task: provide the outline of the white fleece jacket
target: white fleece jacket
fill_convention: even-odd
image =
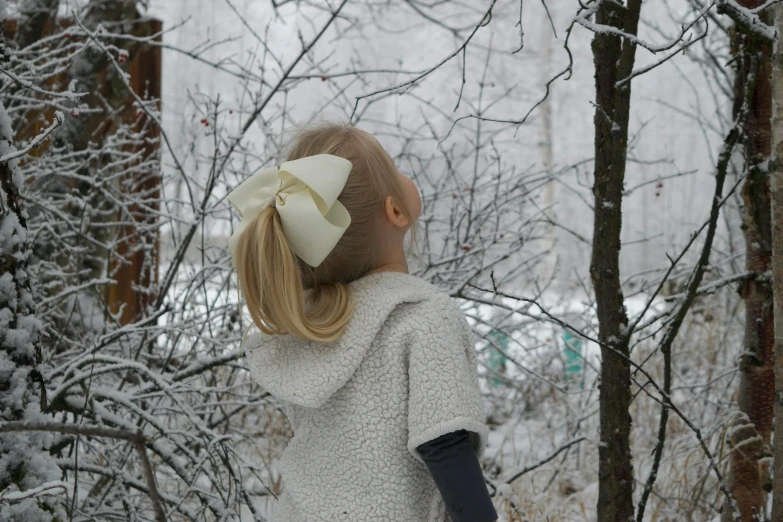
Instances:
[[[478,382],[473,335],[464,315],[452,299],[424,280],[405,273],[385,272],[368,275],[351,283],[357,308],[340,339],[326,343],[301,340],[290,335],[270,336],[259,333],[249,334],[244,344],[251,373],[261,386],[280,400],[295,432],[280,461],[283,490],[271,511],[270,522],[450,522],[440,492],[415,447],[459,428],[479,434],[473,440],[477,455],[481,456],[486,448],[487,435],[486,418]]]

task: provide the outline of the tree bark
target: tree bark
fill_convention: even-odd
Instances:
[[[772,137],[774,156],[770,166],[770,171],[772,218],[772,271],[774,306],[774,346],[776,399],[774,403],[774,432],[779,435],[774,438],[774,470],[772,520],[783,520],[783,47],[779,37],[774,44],[772,60],[772,94],[773,104]],[[783,5],[774,6],[774,22],[779,34],[783,34]]]
[[[557,262],[556,247],[556,229],[554,225],[557,219],[555,207],[555,194],[556,188],[554,179],[550,179],[543,188],[543,205],[546,209],[546,215],[549,221],[545,231],[547,250],[542,265],[541,276],[544,281],[548,281],[555,276]],[[541,132],[539,146],[542,164],[548,176],[552,176],[553,158],[554,154],[553,147],[553,85],[550,85],[548,96],[540,106],[541,122]],[[542,58],[540,69],[542,75],[541,82],[545,84],[550,81],[551,77],[553,54],[553,32],[550,27],[549,16],[545,11],[543,15],[542,25],[543,29],[541,44],[541,54]]]
[[[741,413],[729,429],[729,441],[732,448],[728,483],[741,514],[741,521],[763,520],[766,493],[771,489],[771,481],[766,457],[770,456],[769,445],[773,418],[774,376],[773,341],[774,336],[772,292],[768,277],[762,276],[771,269],[772,232],[768,162],[771,151],[771,127],[772,105],[771,74],[771,43],[745,34],[738,29],[732,47],[737,51],[734,110],[735,117],[746,97],[750,93],[750,104],[744,139],[745,170],[748,174],[742,189],[744,212],[742,227],[746,244],[745,269],[761,276],[746,280],[740,291],[746,310],[743,348],[739,363],[740,377],[737,400]],[[744,0],[739,2],[744,7],[753,8],[763,3],[758,0]],[[732,520],[730,507],[723,505],[723,521]],[[760,14],[764,22],[769,23],[769,11]],[[753,85],[753,93],[743,92],[748,85]],[[755,81],[748,82],[748,77],[755,74]]]
[[[619,269],[620,236],[622,224],[621,209],[626,160],[631,91],[631,81],[617,87],[617,82],[629,76],[634,67],[636,44],[613,33],[597,32],[591,45],[595,64],[596,97],[595,126],[595,173],[594,178],[595,216],[590,274],[596,297],[602,357],[600,391],[599,496],[597,508],[597,521],[610,522],[633,520],[634,508],[632,495],[634,483],[630,446],[631,419],[629,409],[631,399],[630,380],[628,320],[621,287]],[[602,2],[596,14],[596,23],[614,27],[628,34],[636,35],[642,0],[629,0],[625,6],[622,2]]]

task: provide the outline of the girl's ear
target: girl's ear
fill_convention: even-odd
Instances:
[[[409,222],[399,206],[395,202],[392,196],[390,195],[386,197],[384,204],[384,214],[388,223],[394,227],[399,228],[404,228],[409,226]]]

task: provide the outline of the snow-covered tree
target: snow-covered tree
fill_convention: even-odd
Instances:
[[[0,419],[5,422],[40,424],[53,420],[51,415],[47,414],[40,341],[42,323],[36,315],[37,296],[33,295],[29,262],[31,242],[28,226],[28,214],[20,195],[24,180],[18,169],[18,163],[27,151],[15,148],[11,120],[0,98]],[[61,481],[62,472],[50,456],[48,449],[51,439],[49,432],[0,432],[0,520],[38,522],[65,521],[65,494],[69,487]],[[0,32],[0,68],[7,66],[10,59]],[[0,25],[7,19],[7,5],[5,0],[0,0]],[[57,121],[62,122],[63,114],[57,113]]]

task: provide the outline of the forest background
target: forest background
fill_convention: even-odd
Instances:
[[[0,335],[0,520],[263,520],[281,485],[277,462],[292,432],[279,403],[251,380],[239,344],[250,317],[240,306],[226,241],[238,219],[224,196],[248,175],[279,160],[287,128],[318,118],[349,122],[374,133],[422,193],[421,245],[411,253],[410,270],[457,298],[473,327],[491,437],[481,464],[502,521],[783,520],[783,442],[771,437],[783,394],[783,326],[783,265],[783,198],[779,152],[783,137],[780,37],[783,9],[779,0],[548,0],[19,0],[0,3],[4,42],[0,48]]]

